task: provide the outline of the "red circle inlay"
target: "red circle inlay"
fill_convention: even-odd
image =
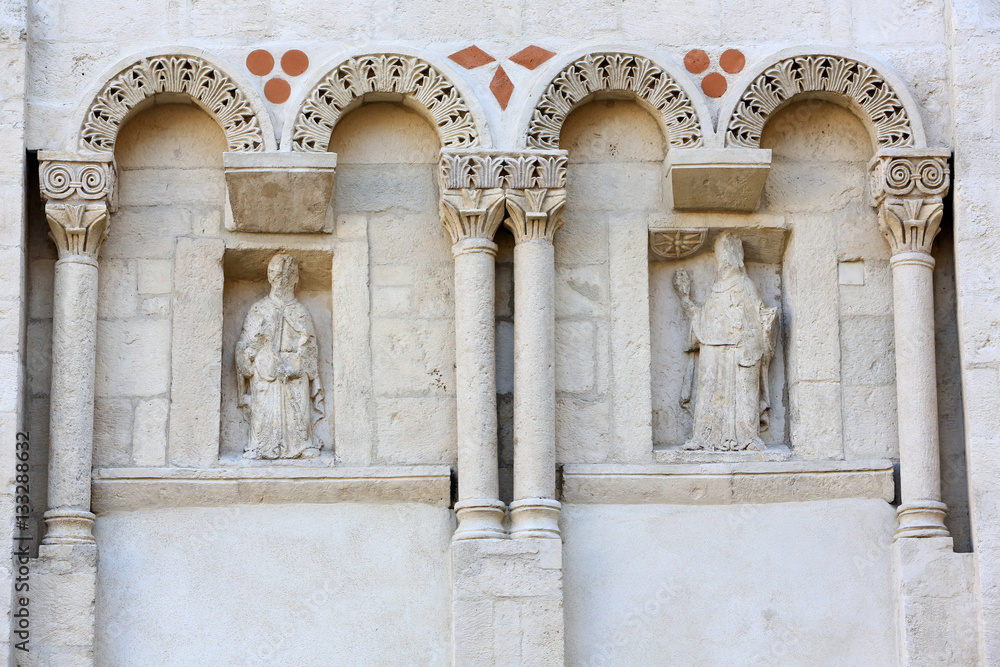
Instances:
[[[275,104],[281,104],[288,100],[291,90],[290,84],[285,80],[276,78],[272,78],[265,84],[264,89],[265,96],[267,100]]]
[[[294,49],[286,52],[281,59],[281,66],[284,72],[290,76],[297,76],[303,73],[308,69],[309,63],[308,57],[303,51]]]
[[[728,49],[720,56],[720,66],[725,72],[733,74],[740,72],[745,67],[745,56],[739,51],[735,49]]]
[[[695,49],[690,51],[685,55],[684,60],[685,67],[691,72],[697,74],[705,71],[708,67],[710,63],[709,57],[704,50],[699,49]]]
[[[727,88],[727,82],[724,75],[714,72],[705,76],[702,82],[702,90],[709,96],[715,98],[721,97],[725,92]]]
[[[250,53],[246,60],[246,64],[247,68],[253,75],[264,76],[270,73],[274,66],[274,58],[267,50],[259,49]]]

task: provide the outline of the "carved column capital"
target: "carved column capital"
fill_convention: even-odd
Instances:
[[[562,222],[561,214],[565,201],[565,189],[567,152],[559,150],[528,150],[516,152],[475,149],[444,149],[441,154],[440,169],[442,198],[442,221],[455,242],[469,238],[492,238],[507,212],[511,217],[507,222],[518,242],[540,237],[550,241]]]
[[[947,160],[951,152],[946,149],[908,149],[882,149],[872,160],[869,165],[874,206],[878,209],[879,227],[893,254],[908,253],[930,253],[935,238],[940,229],[943,207],[942,199],[947,194],[950,184],[950,171]]]
[[[50,235],[57,246],[60,259],[76,257],[95,263],[101,247],[107,236],[111,204],[115,181],[113,155],[108,153],[80,154],[41,152],[40,157],[40,191],[45,204],[45,212],[50,228]]]

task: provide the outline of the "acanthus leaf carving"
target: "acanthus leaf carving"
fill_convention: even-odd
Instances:
[[[881,153],[874,158],[871,165],[871,185],[874,202],[878,210],[879,227],[893,254],[908,252],[930,253],[942,219],[944,210],[942,198],[946,195],[950,184],[950,170],[945,156],[914,151],[903,155]]]
[[[558,149],[560,131],[565,119],[574,108],[593,94],[608,91],[632,92],[641,100],[653,107],[661,117],[666,127],[670,148],[694,148],[704,144],[697,114],[690,99],[670,74],[647,58],[638,55],[623,53],[597,53],[587,55],[572,63],[553,79],[540,100],[532,116],[527,135],[527,144],[530,148],[547,149]]]
[[[315,87],[300,109],[292,129],[292,151],[327,152],[334,127],[347,108],[356,100],[369,93],[392,93],[411,96],[425,108],[438,129],[442,146],[449,148],[473,147],[479,143],[479,137],[471,111],[459,92],[450,81],[430,64],[419,58],[395,54],[379,54],[351,58],[335,68]]]
[[[257,152],[265,150],[264,136],[256,113],[237,84],[228,76],[200,57],[185,55],[165,55],[141,59],[110,80],[98,94],[88,110],[82,129],[80,144],[82,149],[106,152],[113,151],[119,129],[132,110],[144,100],[154,95],[164,93],[187,94],[212,114],[223,128],[230,151]]]
[[[795,95],[810,92],[832,92],[848,98],[864,111],[872,125],[876,142],[880,148],[914,146],[914,133],[907,112],[898,96],[887,81],[871,66],[846,57],[823,55],[810,55],[786,58],[768,68],[750,83],[732,113],[726,132],[727,145],[759,149],[764,125],[773,112]]]
[[[50,201],[46,203],[45,212],[50,229],[50,236],[57,247],[60,259],[70,256],[81,256],[96,261],[101,247],[106,239],[108,230],[108,210],[105,202],[83,203],[59,203]]]

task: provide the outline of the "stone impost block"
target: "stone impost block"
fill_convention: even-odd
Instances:
[[[675,149],[668,152],[668,176],[673,194],[674,208],[681,210],[715,210],[752,211],[756,209],[770,168],[771,154],[770,149],[714,149],[697,148],[693,149]]]
[[[328,213],[333,193],[337,157],[336,153],[278,152],[228,152],[223,154],[226,179],[232,213],[232,227],[233,231],[276,233],[331,233],[334,227]]]

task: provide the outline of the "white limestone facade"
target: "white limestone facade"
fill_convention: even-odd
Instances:
[[[717,3],[502,0],[498,3],[262,0],[13,0],[0,7],[0,190],[6,202],[0,225],[0,533],[12,551],[0,570],[0,604],[11,627],[0,646],[8,665],[1000,665],[1000,316],[1000,10],[990,0],[853,0]],[[281,444],[308,431],[308,456]],[[250,448],[262,427],[274,448]]]

